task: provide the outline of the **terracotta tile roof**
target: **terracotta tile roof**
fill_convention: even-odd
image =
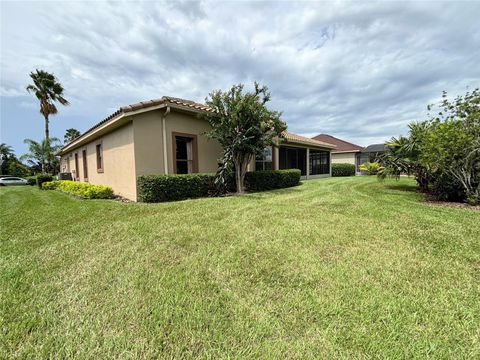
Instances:
[[[163,98],[146,101],[121,107],[119,111],[126,113],[131,111],[135,111],[141,109],[164,104],[177,105],[201,111],[208,111],[206,112],[214,111],[206,105],[198,103],[192,101],[179,98],[172,97],[166,96],[161,97]]]
[[[302,143],[300,144],[312,145],[322,147],[331,148],[335,148],[334,144],[321,141],[302,136],[292,133],[286,132],[286,131],[282,133],[282,137],[288,141],[286,142]]]
[[[83,137],[98,127],[120,115],[139,110],[164,104],[178,107],[183,108],[191,109],[195,111],[214,111],[207,106],[203,104],[197,103],[193,101],[167,96],[163,96],[162,98],[145,101],[121,107],[116,111],[109,115],[105,118],[88,129],[82,135],[71,142],[72,143]],[[61,152],[63,148],[67,147],[71,143],[65,144],[59,152]]]
[[[71,144],[80,140],[97,128],[111,120],[121,115],[127,115],[132,112],[157,106],[162,105],[172,106],[177,108],[201,112],[205,111],[210,112],[215,111],[204,104],[197,103],[189,100],[168,96],[164,96],[158,99],[154,99],[120,107],[119,109],[102,120],[90,128],[77,138],[70,143],[63,146],[59,151],[60,154],[64,148],[65,148]],[[335,145],[330,142],[325,142],[312,139],[288,132],[284,132],[282,136],[287,142],[291,142],[334,149]]]
[[[336,149],[332,152],[350,152],[348,151],[355,152],[362,151],[363,147],[343,140],[327,134],[321,134],[314,137],[312,138],[315,140],[327,142],[336,145]]]

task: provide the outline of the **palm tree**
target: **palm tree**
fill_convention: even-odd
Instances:
[[[1,143],[0,146],[0,174],[2,174],[6,171],[7,171],[9,159],[13,158],[14,157],[14,153],[13,148],[5,143]]]
[[[30,73],[30,76],[33,81],[33,84],[29,84],[26,88],[28,92],[33,92],[39,101],[40,103],[40,113],[44,116],[45,122],[45,142],[49,144],[49,116],[58,113],[58,110],[54,103],[57,102],[65,106],[70,104],[63,96],[64,90],[62,86],[57,80],[54,75],[42,70],[35,69],[36,71]]]
[[[61,148],[61,144],[59,138],[50,138],[48,143],[45,139],[39,142],[35,141],[31,139],[25,139],[24,143],[28,145],[28,153],[21,156],[20,159],[22,161],[26,161],[30,167],[34,168],[33,169],[41,167],[42,172],[52,171],[56,161],[55,153]]]
[[[64,143],[66,144],[71,142],[80,136],[82,134],[77,129],[71,128],[69,129],[67,129],[65,134],[64,137]]]
[[[398,139],[394,137],[386,143],[387,149],[383,155],[381,155],[379,161],[383,168],[378,175],[381,179],[388,176],[392,176],[397,178],[402,174],[414,175],[418,185],[422,191],[428,191],[429,185],[431,181],[431,172],[423,166],[420,160],[420,148],[429,125],[426,123],[411,123],[409,126],[409,137],[400,136]]]
[[[1,143],[0,146],[0,157],[9,157],[13,155],[14,155],[14,153],[13,148],[5,143]]]

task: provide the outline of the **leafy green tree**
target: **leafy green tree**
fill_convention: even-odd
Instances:
[[[205,102],[213,111],[203,114],[204,118],[208,121],[212,128],[206,135],[211,138],[219,141],[224,151],[217,177],[218,183],[225,184],[227,174],[234,168],[236,188],[239,194],[243,193],[245,188],[244,181],[248,165],[255,156],[262,153],[266,146],[273,145],[274,139],[280,137],[282,132],[286,130],[286,125],[281,119],[281,113],[269,110],[266,105],[271,97],[267,87],[254,83],[254,92],[244,92],[244,84],[235,85],[228,91],[217,90],[210,93]]]
[[[8,169],[8,174],[12,176],[23,177],[29,176],[31,174],[31,170],[17,159],[13,158],[10,162],[9,160]]]
[[[444,91],[443,98],[438,114],[429,120],[430,128],[422,145],[420,160],[435,176],[435,188],[446,188],[445,184],[439,184],[440,181],[455,182],[459,184],[466,200],[470,203],[480,203],[480,90],[476,88],[473,92],[469,92],[450,101]],[[430,105],[429,109],[434,108]]]
[[[380,160],[386,170],[380,172],[380,177],[391,175],[398,176],[402,173],[414,174],[422,191],[431,191],[441,199],[464,200],[472,204],[480,203],[480,90],[476,88],[473,92],[468,92],[463,96],[459,96],[453,100],[449,100],[446,93],[444,92],[436,114],[431,116],[424,122],[411,124],[409,135],[398,139],[393,138],[388,144],[388,150]],[[429,104],[428,111],[438,108]]]
[[[44,140],[38,142],[31,139],[25,139],[24,143],[28,145],[29,152],[21,156],[19,160],[26,161],[29,166],[35,171],[42,170],[40,171],[45,172],[55,173],[58,169],[59,163],[58,158],[54,155],[62,146],[58,138],[50,138],[50,141],[48,142]]]
[[[33,83],[29,85],[26,88],[28,92],[34,93],[40,104],[40,112],[44,117],[44,126],[45,136],[44,140],[48,146],[50,140],[49,133],[49,116],[57,114],[58,110],[55,104],[57,102],[65,106],[70,104],[64,97],[64,88],[58,81],[54,75],[42,70],[35,69],[37,71],[29,73]],[[48,162],[43,164],[43,166],[48,165]],[[45,167],[42,171],[46,171]]]
[[[67,129],[65,134],[64,137],[64,143],[66,144],[71,142],[80,136],[81,134],[79,130],[72,128],[68,129]]]
[[[9,167],[10,163],[17,159],[16,158],[12,147],[4,143],[0,143],[0,174],[5,175],[14,175],[9,172]]]

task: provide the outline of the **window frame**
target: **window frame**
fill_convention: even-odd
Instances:
[[[85,182],[88,182],[88,168],[87,153],[87,149],[85,148],[86,149],[82,149],[82,155],[83,173],[83,178]]]
[[[103,148],[103,143],[102,141],[98,141],[95,146],[96,162],[97,173],[103,173],[104,171],[104,167]]]
[[[192,145],[192,168],[191,173],[198,173],[198,150],[197,135],[188,133],[176,132],[172,132],[172,146],[173,168],[173,173],[177,175],[177,164],[176,151],[177,153],[176,138],[178,137],[187,138],[191,139]]]
[[[313,176],[318,175],[326,175],[330,174],[331,161],[330,156],[330,152],[325,150],[314,149],[310,149],[309,154],[309,175]]]
[[[266,146],[264,150],[262,151],[265,151],[265,149],[270,148],[271,150],[271,160],[266,160],[266,156],[263,152],[261,156],[255,156],[255,171],[259,171],[274,170],[274,146]],[[266,163],[270,163],[270,169],[266,169],[265,164],[268,164]],[[261,169],[257,169],[257,164],[261,164]]]
[[[75,168],[75,179],[76,181],[80,181],[79,161],[78,157],[78,152],[75,152],[74,156]]]

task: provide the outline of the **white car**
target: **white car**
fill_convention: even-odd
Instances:
[[[27,185],[28,181],[25,179],[17,177],[13,177],[9,176],[11,177],[6,177],[0,178],[0,186],[21,185]]]

